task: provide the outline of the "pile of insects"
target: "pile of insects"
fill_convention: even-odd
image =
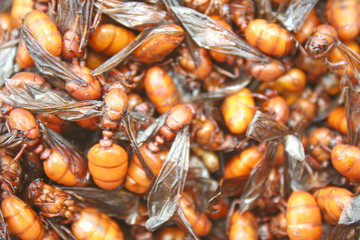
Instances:
[[[255,239],[267,240],[278,239],[302,240],[334,239],[360,239],[360,0],[12,0],[0,0],[0,239],[40,240],[45,239],[132,239],[136,240],[197,239]]]

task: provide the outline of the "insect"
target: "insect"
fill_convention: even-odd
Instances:
[[[255,145],[244,150],[239,154],[238,154],[231,158],[231,160],[227,162],[226,166],[225,167],[225,172],[224,174],[225,178],[228,178],[244,176],[249,176],[252,170],[259,162],[264,156],[265,146],[263,145]]]
[[[173,226],[168,226],[170,227],[166,227],[159,230],[156,235],[156,240],[160,240],[171,239],[184,239],[186,235],[186,232],[183,230],[177,227]]]
[[[339,172],[346,177],[350,178],[355,180],[360,178],[359,171],[359,166],[360,166],[357,160],[359,155],[360,150],[358,147],[351,145],[342,144],[338,144],[332,149],[331,154],[331,160],[335,169]]]
[[[176,105],[181,103],[182,97],[180,92],[169,74],[164,70],[161,67],[155,66],[148,69],[145,76],[144,83],[144,87],[147,95],[149,99],[153,104],[158,112],[162,114],[169,110]]]
[[[282,63],[278,60],[272,59],[267,63],[260,62],[256,62],[247,60],[245,66],[250,75],[262,81],[266,82],[270,82],[275,80],[279,78],[285,73],[285,68]]]
[[[37,179],[28,186],[28,194],[34,205],[39,207],[42,211],[42,215],[49,217],[55,217],[57,216],[65,218],[71,223],[72,234],[78,239],[89,239],[93,238],[112,239],[117,239],[121,240],[124,239],[122,230],[115,221],[105,214],[94,208],[86,207],[79,207],[75,201],[65,192],[53,186],[46,184],[39,179]]]
[[[321,22],[319,18],[317,17],[315,9],[314,9],[312,10],[311,10],[307,17],[302,26],[294,35],[297,41],[301,44],[303,44],[308,38],[316,27],[321,24]]]
[[[262,104],[262,108],[268,112],[270,116],[273,116],[275,120],[280,122],[280,123],[284,124],[288,121],[289,115],[289,108],[284,98],[279,96],[276,96],[269,99]]]
[[[155,141],[150,142],[145,144],[140,147],[140,150],[155,176],[159,174],[162,164],[160,150],[160,146],[164,145],[165,143],[174,139],[177,134],[177,132],[181,130],[186,126],[190,124],[193,117],[193,112],[192,108],[186,105],[177,105],[172,108],[168,114],[164,115],[165,119],[164,119],[162,124],[158,123],[160,127],[159,132],[157,136],[155,136]],[[145,193],[150,183],[146,173],[136,157],[135,156],[133,160],[130,164],[127,176],[126,177],[125,187],[130,191],[138,193]],[[162,126],[160,125],[165,124]]]
[[[26,110],[21,108],[14,108],[8,115],[8,122],[10,130],[9,134],[3,136],[5,142],[3,142],[4,147],[8,147],[10,144],[21,145],[23,146],[15,159],[19,158],[25,149],[34,148],[34,151],[41,156],[44,161],[43,164],[44,170],[49,178],[61,184],[68,185],[84,184],[88,181],[87,166],[86,159],[72,144],[60,136],[37,121],[33,114]],[[42,136],[50,147],[50,149],[44,147],[40,141],[41,141]]]
[[[331,128],[344,134],[347,134],[348,130],[347,123],[347,118],[346,114],[345,109],[344,107],[340,107],[333,109],[329,114],[327,120],[327,122]]]
[[[124,28],[111,24],[104,24],[98,26],[90,37],[89,40],[89,46],[94,50],[98,52],[102,52],[106,54],[111,56],[117,53],[132,41],[136,38],[134,33]],[[117,40],[121,38],[121,41]]]
[[[34,0],[28,0],[24,1],[18,0],[14,0],[12,5],[11,14],[11,19],[12,17],[14,27],[19,27],[21,24],[21,22],[26,14],[34,9]]]
[[[289,54],[293,50],[295,46],[295,41],[293,36],[288,33],[285,29],[274,23],[270,23],[263,19],[256,19],[251,21],[248,25],[245,30],[245,38],[249,44],[259,49],[263,52],[270,55],[277,56],[281,56]]]
[[[313,196],[309,193],[302,190],[298,190],[293,192],[289,197],[286,212],[287,231],[289,236],[290,240],[302,238],[311,239],[320,239],[322,232],[322,228],[321,213],[319,208]],[[303,228],[303,224],[307,224],[308,228]]]
[[[359,15],[360,11],[359,4],[360,2],[357,0],[347,0],[343,1],[335,0],[330,0],[326,2],[326,17],[329,22],[329,24],[335,28],[339,35],[340,39],[345,40],[351,40],[355,38],[360,32],[360,26]]]
[[[229,238],[230,240],[241,239],[258,239],[258,225],[255,217],[254,214],[249,211],[245,212],[242,214],[238,213],[240,212],[235,210],[231,217],[230,222]]]
[[[325,148],[330,148],[331,150],[334,146],[343,142],[343,138],[341,136],[334,133],[329,129],[324,127],[321,127],[316,129],[309,135],[308,142],[310,146],[311,152],[311,156],[315,158],[316,160],[320,162],[324,162],[330,160],[330,152]]]
[[[221,107],[221,110],[226,124],[230,131],[235,134],[239,134],[244,133],[247,129],[255,112],[256,111],[252,108],[256,105],[250,92],[247,88],[243,88],[243,89],[239,91],[233,95],[226,97]]]
[[[322,213],[323,220],[331,224],[337,224],[343,209],[346,205],[351,204],[353,197],[353,193],[348,190],[344,188],[334,187],[326,187],[316,191],[313,195]]]
[[[45,231],[42,223],[39,217],[31,207],[23,201],[15,196],[8,193],[2,196],[1,205],[1,210],[3,217],[12,233],[17,237],[23,240],[29,240],[34,239],[38,240],[42,239]]]

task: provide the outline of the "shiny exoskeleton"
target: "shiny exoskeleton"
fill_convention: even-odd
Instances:
[[[123,232],[116,222],[106,215],[94,208],[87,207],[83,208],[79,208],[76,203],[71,198],[68,194],[50,185],[46,184],[40,180],[36,180],[28,186],[29,197],[33,202],[33,204],[37,206],[42,210],[42,214],[49,217],[53,217],[58,216],[66,218],[71,224],[71,228],[72,232],[77,239],[101,239],[108,240],[113,239],[120,240],[124,239]]]

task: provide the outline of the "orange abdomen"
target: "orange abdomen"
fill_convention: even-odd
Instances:
[[[115,54],[121,50],[132,41],[136,38],[134,33],[124,28],[111,24],[104,24],[97,27],[94,32],[89,39],[89,45],[93,50],[104,53],[111,56]]]
[[[184,30],[180,26],[173,24],[167,24],[167,25],[160,27],[168,30],[172,34],[159,34],[152,37],[147,40],[137,48],[134,52],[134,56],[137,60],[141,62],[148,63],[158,62],[162,60],[174,50],[182,41],[184,37]]]
[[[295,42],[292,36],[285,29],[274,23],[270,23],[265,20],[261,19],[256,19],[251,21],[247,27],[245,31],[245,37],[248,43],[253,46],[257,48],[266,54],[278,56],[285,55],[289,54],[294,48]]]
[[[222,104],[221,109],[226,125],[233,134],[239,134],[244,133],[247,129],[254,115],[255,111],[254,107],[255,103],[253,98],[249,89],[245,88],[238,92],[226,98]]]
[[[176,105],[181,103],[181,95],[177,87],[168,73],[159,67],[156,66],[149,69],[146,74],[144,81],[144,87],[147,95],[149,99],[154,105],[157,111],[162,114],[169,110]]]
[[[1,210],[4,218],[6,222],[12,233],[21,239],[26,240],[41,240],[44,234],[44,230],[43,225],[35,211],[30,208],[27,204],[20,199],[11,195],[1,201]]]
[[[359,179],[360,179],[360,150],[359,148],[355,146],[342,144],[338,144],[332,149],[331,154],[331,160],[333,165],[336,170],[346,177],[350,178]]]
[[[231,158],[231,160],[226,164],[225,168],[225,172],[224,174],[225,178],[228,178],[244,176],[244,177],[249,176],[252,170],[263,157],[264,156],[264,152],[258,147],[260,146],[253,146],[246,149],[239,154],[238,154]]]
[[[288,199],[288,203],[286,211],[287,231],[290,240],[300,240],[304,239],[311,240],[317,240],[321,238],[322,231],[322,227],[321,216],[320,210],[315,200],[311,194],[301,190],[299,190],[292,193]]]
[[[39,42],[48,52],[54,56],[58,56],[61,54],[62,46],[62,39],[61,35],[56,26],[49,17],[49,16],[42,12],[38,10],[34,10],[27,14],[24,21],[24,25],[33,33],[35,37]]]
[[[64,158],[51,148],[51,153],[49,157],[43,161],[43,168],[46,175],[52,180],[60,184],[67,186],[83,186],[88,184],[88,182],[84,183],[81,183],[81,182],[77,180],[76,176],[72,173],[66,163]]]
[[[344,134],[347,134],[347,121],[346,112],[344,107],[340,107],[331,111],[329,115],[328,114],[327,122],[331,128]]]
[[[331,26],[332,26],[338,31],[339,37],[343,40],[351,40],[358,36],[360,32],[360,0],[328,0],[326,6],[326,16]]]
[[[123,182],[125,178],[127,172],[128,162],[128,157],[126,151],[120,146],[116,144],[112,144],[112,146],[108,148],[101,148],[100,144],[96,144],[89,150],[88,155],[88,160],[89,170],[96,185],[103,189],[110,190],[114,189],[120,186]]]
[[[188,220],[197,236],[204,236],[208,234],[210,232],[212,225],[211,221],[207,218],[206,214],[196,210],[195,206],[188,196],[183,193],[183,195],[179,200],[179,207],[183,212],[187,220]]]
[[[146,192],[148,187],[151,182],[148,178],[138,159],[137,155],[135,155],[129,166],[128,173],[126,177],[126,181],[124,186],[130,191],[132,192],[141,194]],[[162,153],[154,153],[149,150],[145,144],[140,147],[140,151],[155,175],[157,176],[161,170],[163,159]]]
[[[322,213],[323,219],[327,222],[334,225],[337,224],[341,214],[344,207],[352,202],[353,194],[348,190],[344,188],[332,187],[326,187],[315,192],[314,197]]]
[[[258,238],[258,225],[255,217],[252,213],[248,211],[241,214],[237,211],[235,211],[233,215],[232,214],[230,222],[229,239],[232,240],[257,240]]]
[[[79,214],[72,223],[71,228],[74,235],[77,239],[88,240],[123,240],[124,238],[122,230],[117,224],[116,222],[106,215],[93,208],[83,208]]]

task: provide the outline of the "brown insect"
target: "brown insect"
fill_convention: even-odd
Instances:
[[[18,145],[22,145],[22,147],[15,159],[19,158],[25,149],[33,148],[36,153],[41,153],[41,158],[44,160],[43,165],[45,172],[49,178],[61,184],[68,185],[84,184],[88,181],[87,166],[86,159],[74,146],[59,135],[46,127],[42,123],[38,123],[33,114],[26,110],[20,108],[16,108],[11,110],[8,116],[8,121],[10,132],[8,135],[3,136],[2,146],[3,145],[7,147],[12,144]],[[41,144],[42,136],[50,147],[50,149],[44,149],[42,142]]]
[[[161,154],[159,152],[161,146],[168,142],[172,140],[177,136],[177,132],[181,130],[186,126],[190,124],[193,117],[193,112],[192,108],[186,105],[177,105],[172,108],[168,114],[164,115],[161,121],[155,122],[155,125],[159,126],[159,134],[155,136],[155,141],[150,142],[145,144],[140,147],[141,152],[151,169],[154,175],[157,176],[162,168]],[[138,193],[145,193],[150,183],[150,180],[147,175],[137,157],[135,156],[132,162],[130,163],[128,173],[126,178],[125,187],[130,191]],[[157,131],[151,130],[155,132]]]
[[[68,222],[71,222],[71,226],[72,234],[78,239],[90,239],[95,237],[105,239],[117,239],[121,240],[124,239],[123,233],[121,229],[114,220],[105,214],[94,208],[86,207],[79,207],[75,201],[65,192],[57,188],[47,184],[38,179],[29,185],[28,190],[28,194],[34,205],[39,207],[42,211],[42,215],[49,217],[55,217],[57,216],[66,218]]]
[[[340,39],[345,40],[351,40],[355,38],[360,32],[360,16],[359,18],[360,13],[359,0],[347,0],[343,1],[335,0],[330,0],[326,2],[326,16],[329,24],[335,28],[339,35]]]

